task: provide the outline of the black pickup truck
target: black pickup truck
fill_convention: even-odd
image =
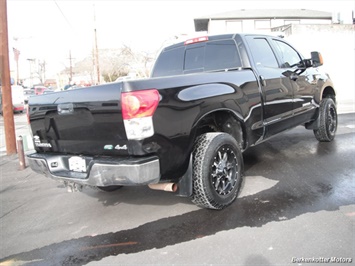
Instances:
[[[300,125],[312,130],[317,140],[329,142],[334,139],[337,127],[336,94],[329,76],[321,70],[322,58],[318,52],[312,52],[309,59],[303,57],[289,44],[281,38],[265,35],[227,34],[225,35],[199,37],[166,47],[159,55],[149,79],[123,81],[80,89],[49,94],[30,98],[28,112],[36,153],[28,155],[29,164],[34,171],[64,182],[69,189],[80,190],[82,186],[92,186],[104,191],[112,191],[124,186],[147,185],[151,188],[172,191],[177,195],[190,197],[197,206],[214,209],[222,209],[235,201],[243,179],[243,151],[284,131]]]

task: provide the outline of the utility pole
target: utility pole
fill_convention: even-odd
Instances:
[[[44,60],[40,61],[39,59],[38,61],[38,73],[40,80],[42,84],[45,84],[46,78],[46,61]]]
[[[96,63],[97,79],[97,83],[100,84],[100,74],[99,59],[99,55],[98,48],[97,39],[96,28],[94,29],[95,39],[95,59]]]
[[[96,20],[95,3],[94,6],[94,33],[95,49],[95,61],[97,76],[97,83],[100,84],[100,75],[99,58],[98,46],[97,39],[97,35],[96,24]]]
[[[37,59],[30,58],[26,59],[28,60],[30,68],[30,88],[34,87],[33,86],[33,73],[32,66],[36,60]]]
[[[6,0],[0,0],[0,36],[1,40],[0,55],[0,64],[2,87],[3,112],[5,133],[6,149],[7,155],[12,155],[17,153],[16,144],[15,126],[14,121],[12,101],[11,90],[10,72],[9,63],[8,33],[7,18],[7,4]]]
[[[70,70],[69,85],[72,80],[73,78],[73,70],[72,61],[73,59],[71,54],[71,50],[69,50],[69,56],[68,60],[69,59],[70,66]]]
[[[18,49],[14,48],[13,49],[14,55],[14,59],[16,63],[16,85],[19,85],[19,59],[20,51]]]
[[[44,59],[41,64],[41,68],[42,74],[41,72],[43,81],[42,83],[44,84],[46,80],[46,62]]]

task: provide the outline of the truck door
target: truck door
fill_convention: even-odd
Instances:
[[[283,70],[283,75],[289,77],[291,83],[293,88],[293,114],[294,118],[293,121],[295,125],[308,120],[315,114],[316,108],[314,96],[317,88],[317,84],[320,75],[317,70],[318,69],[310,68],[306,69],[302,62],[302,58],[296,50],[287,43],[277,39],[273,39],[272,42],[280,62]]]
[[[265,128],[264,138],[274,135],[293,126],[292,120],[293,114],[293,90],[291,80],[287,77],[283,75],[284,69],[282,69],[268,38],[257,36],[246,36],[252,59],[251,62],[259,77],[262,87],[262,93],[264,109],[263,112],[263,124]]]

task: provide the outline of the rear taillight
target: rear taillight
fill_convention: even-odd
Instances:
[[[151,90],[140,91],[132,92],[122,93],[122,111],[123,119],[128,119],[145,117],[153,115],[158,105],[159,101],[159,94],[157,90],[153,89]]]
[[[159,92],[155,89],[148,90],[122,93],[121,102],[122,112],[122,116],[124,120],[124,123],[127,136],[128,139],[143,139],[154,135],[154,130],[152,117],[158,105],[160,99]]]

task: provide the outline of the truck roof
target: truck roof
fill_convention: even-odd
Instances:
[[[201,35],[184,41],[171,45],[165,47],[162,51],[164,51],[172,49],[186,45],[204,41],[211,41],[220,40],[235,39],[237,35],[238,36],[256,36],[254,35],[260,36],[278,38],[281,36],[278,32],[277,35],[267,34],[247,33],[230,33],[226,34],[222,34],[212,35],[205,34],[207,35]],[[198,41],[199,39],[203,39],[202,41]]]
[[[204,35],[198,36],[197,37],[180,42],[172,45],[170,45],[164,48],[163,51],[182,46],[184,46],[187,41],[190,40],[201,38],[208,37],[208,41],[213,40],[231,39],[232,39],[238,34],[229,34],[211,35],[207,35],[208,34]]]

